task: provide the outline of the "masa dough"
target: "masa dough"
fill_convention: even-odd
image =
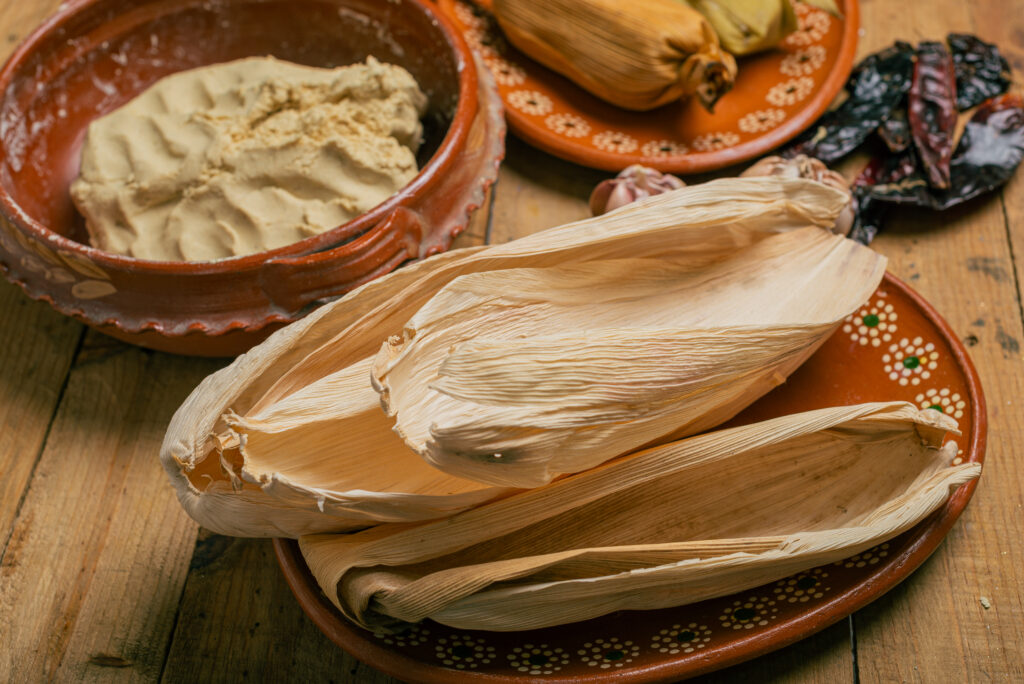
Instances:
[[[336,227],[376,206],[407,184],[418,173],[415,156],[422,134],[420,119],[428,100],[406,70],[368,58],[366,63],[332,69],[307,67],[266,57],[245,59],[190,70],[165,77],[130,102],[90,124],[83,150],[80,175],[71,186],[72,199],[85,218],[94,247],[143,259],[202,261],[252,253],[280,247]]]

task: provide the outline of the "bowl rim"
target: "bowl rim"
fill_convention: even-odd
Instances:
[[[10,222],[14,230],[20,230],[55,249],[75,253],[113,271],[147,271],[152,273],[180,275],[220,275],[260,269],[266,262],[279,258],[297,258],[331,249],[371,231],[399,206],[410,204],[427,194],[457,157],[463,143],[468,139],[477,108],[478,73],[471,49],[449,18],[428,0],[402,0],[417,7],[440,30],[453,54],[458,81],[458,98],[451,122],[437,149],[412,180],[383,202],[356,217],[327,231],[275,249],[208,261],[148,260],[112,253],[75,241],[52,230],[29,215],[11,195],[6,184],[0,178],[0,214]],[[61,29],[73,18],[104,0],[68,0],[52,15],[35,28],[15,49],[0,68],[0,92],[7,92],[27,58],[39,50],[41,43]],[[175,10],[204,5],[203,0],[187,0],[174,6]],[[344,0],[321,0],[340,4]]]

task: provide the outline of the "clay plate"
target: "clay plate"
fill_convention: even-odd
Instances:
[[[469,43],[481,54],[497,80],[511,130],[531,144],[554,155],[582,165],[616,172],[636,162],[675,173],[705,172],[755,158],[784,143],[812,124],[826,109],[840,91],[851,71],[856,49],[859,13],[857,0],[840,0],[842,19],[795,1],[800,27],[778,49],[739,59],[739,72],[734,88],[717,103],[714,114],[708,113],[694,100],[673,103],[649,112],[630,112],[606,103],[511,47],[490,15],[480,7],[490,6],[490,0],[439,0]]]
[[[537,630],[506,633],[460,630],[427,621],[400,635],[376,635],[354,626],[333,607],[314,581],[294,540],[274,540],[276,554],[287,580],[304,610],[328,637],[361,660],[382,671],[410,682],[521,682],[525,680],[559,682],[595,681],[636,682],[675,681],[742,662],[809,636],[865,606],[904,579],[934,551],[969,501],[976,482],[963,485],[940,510],[906,533],[856,556],[737,594],[671,609],[618,612],[584,622]],[[930,305],[898,279],[888,274],[876,293],[784,384],[741,413],[731,424],[741,424],[816,408],[872,401],[904,400],[945,412],[957,419],[964,434],[957,441],[963,446],[955,462],[983,460],[987,428],[985,404],[978,377],[960,341]]]

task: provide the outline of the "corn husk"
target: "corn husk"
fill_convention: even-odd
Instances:
[[[713,27],[723,48],[732,54],[740,56],[773,48],[787,36],[798,28],[798,20],[791,0],[684,0],[688,5],[703,15]]]
[[[848,203],[836,221],[833,231],[841,235],[848,235],[853,225],[856,215],[852,192],[844,176],[838,172],[828,168],[824,163],[815,158],[800,154],[790,158],[775,156],[764,157],[741,173],[739,177],[766,176],[777,176],[793,178],[808,178],[838,189],[847,194]]]
[[[799,0],[803,3],[823,10],[837,17],[842,17],[842,13],[839,8],[835,0]]]
[[[408,266],[364,286],[279,331],[226,368],[205,379],[173,416],[160,455],[185,510],[204,526],[223,535],[295,537],[310,533],[358,529],[379,522],[416,521],[441,517],[510,493],[509,488],[445,474],[426,464],[391,431],[369,379],[370,363],[385,339],[402,332],[403,326],[433,295],[459,275],[523,267],[537,268],[626,258],[688,260],[696,264],[716,262],[774,235],[809,226],[831,226],[846,200],[840,192],[807,180],[759,178],[720,180],[649,198],[605,215],[555,228],[507,244],[448,252]]]
[[[958,450],[954,442],[939,448],[946,430],[955,430],[955,421],[938,412],[896,402],[824,409],[702,435],[660,446],[438,522],[415,525],[385,525],[349,535],[316,535],[300,539],[301,551],[323,591],[348,618],[369,629],[387,629],[429,618],[457,628],[505,631],[539,628],[592,618],[618,610],[662,608],[727,595],[855,554],[905,531],[942,505],[954,488],[979,476],[980,464],[950,465]]]
[[[842,320],[869,298],[884,274],[884,258],[857,243],[812,227],[770,237],[711,264],[694,263],[694,259],[621,259],[539,269],[513,269],[462,276],[443,288],[407,322],[403,335],[385,344],[372,369],[386,410],[396,418],[395,430],[427,461],[453,475],[506,487],[540,487],[561,474],[578,472],[648,444],[701,432],[723,422],[782,382],[820,346]]]
[[[736,74],[735,59],[720,48],[719,40],[711,26],[699,13],[677,0],[645,0],[641,2],[620,2],[616,0],[494,0],[493,8],[496,19],[508,40],[522,52],[609,103],[630,110],[649,110],[685,96],[696,95],[707,109],[711,110],[718,98],[730,89]]]

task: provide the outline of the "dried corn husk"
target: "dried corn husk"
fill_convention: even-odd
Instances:
[[[788,35],[798,28],[798,20],[791,0],[685,0],[689,6],[701,13],[713,27],[723,48],[734,55],[745,55],[775,47]]]
[[[711,111],[717,99],[731,88],[736,72],[735,59],[720,48],[718,38],[711,26],[699,13],[677,0],[645,0],[641,2],[620,2],[616,0],[493,0],[495,17],[508,40],[528,56],[567,77],[586,90],[614,105],[633,110],[649,110],[685,96],[697,95],[704,106]]]
[[[509,493],[507,489],[443,474],[425,464],[392,433],[369,381],[369,364],[385,339],[401,332],[404,323],[443,286],[462,274],[521,267],[541,267],[624,258],[688,259],[697,264],[716,261],[775,234],[813,225],[830,227],[845,200],[842,193],[812,181],[758,178],[719,180],[640,201],[606,215],[555,228],[507,244],[448,252],[408,266],[367,284],[280,331],[224,369],[206,378],[173,416],[161,450],[161,459],[187,512],[206,527],[222,534],[295,537],[316,532],[351,530],[377,522],[415,521],[439,517]]]
[[[803,3],[823,10],[837,17],[841,17],[842,14],[835,0],[799,0]]]
[[[842,235],[847,235],[852,227],[855,217],[855,212],[852,193],[846,179],[838,172],[828,168],[824,163],[815,158],[800,154],[790,158],[775,156],[764,157],[741,173],[739,177],[774,176],[793,178],[808,178],[843,191],[848,196],[847,204],[837,220],[832,232]]]
[[[724,422],[784,380],[874,291],[884,274],[885,259],[862,245],[811,227],[767,238],[711,265],[688,259],[622,259],[538,269],[513,269],[462,276],[446,286],[411,318],[402,335],[387,342],[373,365],[373,376],[386,410],[396,417],[395,429],[425,460],[453,475],[506,487],[535,487],[657,441],[694,434]]]
[[[300,539],[301,551],[322,589],[346,616],[366,628],[379,629],[429,618],[457,628],[506,631],[538,628],[592,618],[618,610],[662,608],[729,594],[855,554],[905,531],[941,505],[954,488],[979,476],[980,464],[950,465],[958,449],[954,443],[939,447],[946,430],[955,430],[955,421],[935,411],[895,402],[823,409],[694,437],[654,448],[438,522],[415,525],[385,525],[350,535],[317,535]]]

